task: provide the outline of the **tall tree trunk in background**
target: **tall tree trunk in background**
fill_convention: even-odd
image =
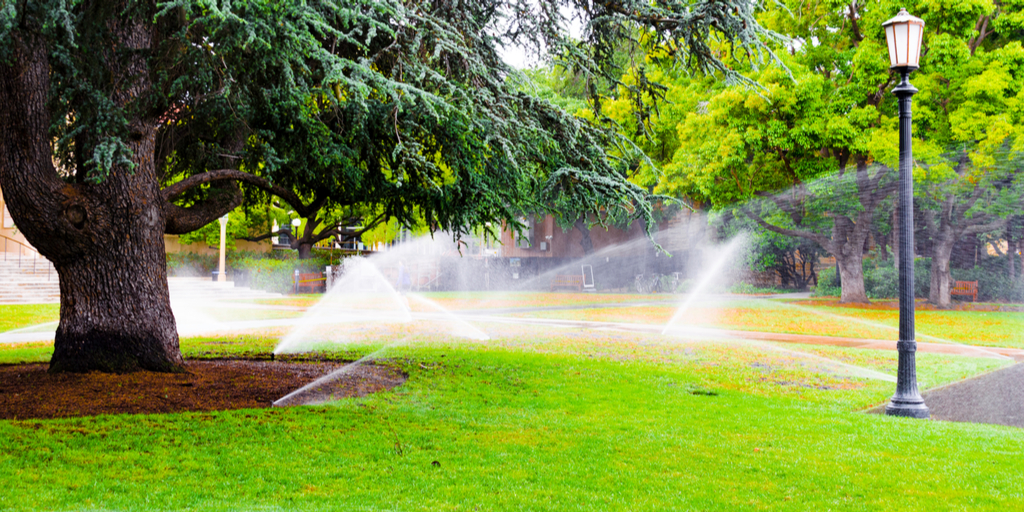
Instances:
[[[857,163],[852,175],[856,185],[856,199],[861,207],[855,214],[831,214],[832,226],[830,235],[803,229],[789,229],[769,224],[763,218],[748,207],[743,208],[744,213],[762,227],[782,235],[800,237],[814,242],[835,258],[841,281],[841,303],[869,303],[863,279],[863,259],[875,212],[879,205],[893,190],[893,184],[885,178],[893,176],[890,168],[876,167],[874,176],[870,173],[865,155],[854,155],[853,160]],[[779,208],[790,216],[794,226],[801,227],[806,210],[804,201],[809,193],[803,184],[795,187],[785,195],[772,196],[772,199]],[[839,178],[850,176],[846,170],[844,158],[841,163]]]
[[[845,217],[838,217],[834,219],[832,241],[829,251],[835,256],[841,279],[841,303],[869,303],[863,277],[863,263],[865,242],[870,232],[869,224],[852,221]]]
[[[155,173],[153,157],[156,123],[138,119],[131,124],[130,144],[136,168],[114,167],[102,183],[67,183],[57,174],[51,155],[47,102],[50,74],[47,50],[39,40],[17,40],[11,64],[0,63],[0,185],[19,229],[41,254],[53,262],[60,279],[61,307],[50,371],[93,371],[122,372],[138,370],[178,371],[182,369],[176,326],[169,302],[163,235],[165,228],[164,200]],[[122,76],[133,77],[121,85],[113,100],[122,102],[142,95],[149,86],[144,56],[130,59]],[[119,27],[111,23],[111,32],[136,48],[148,48],[150,35],[144,23]]]
[[[949,308],[952,304],[950,293],[952,286],[950,263],[952,251],[957,242],[965,235],[974,235],[999,229],[1005,225],[1007,219],[999,219],[986,215],[975,215],[969,218],[964,215],[980,197],[976,194],[967,200],[952,195],[945,200],[938,211],[922,212],[922,220],[932,244],[932,258],[930,270],[929,302],[940,308]]]
[[[1012,283],[1016,281],[1015,274],[1015,242],[1012,235],[1012,229],[1008,226],[1006,231],[1007,247],[1007,262],[1008,282]]]
[[[580,231],[582,236],[581,237],[580,243],[585,255],[590,255],[593,251],[593,244],[590,233],[590,230],[587,226],[585,220],[581,218],[576,220],[573,226]]]
[[[944,225],[933,239],[933,251],[930,270],[929,302],[940,308],[945,309],[951,307],[951,297],[950,293],[951,287],[950,257],[954,245],[959,238],[948,225]]]

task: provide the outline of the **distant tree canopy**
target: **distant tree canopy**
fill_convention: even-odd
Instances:
[[[162,235],[196,231],[248,199],[255,203],[276,195],[308,222],[320,211],[355,206],[407,225],[419,218],[432,229],[460,233],[493,221],[515,222],[520,211],[543,209],[572,220],[589,211],[613,210],[651,224],[649,191],[626,180],[624,168],[636,151],[607,124],[601,109],[606,85],[625,92],[638,119],[648,118],[664,88],[646,78],[644,59],[615,59],[620,47],[639,55],[653,48],[669,48],[673,59],[691,69],[720,72],[727,79],[742,80],[718,48],[724,43],[755,56],[769,56],[771,35],[754,18],[755,3],[730,0],[678,2],[551,0],[445,0],[400,2],[395,0],[293,1],[0,0],[0,184],[20,230],[55,265],[62,282],[61,318],[51,370],[176,370],[182,365],[167,290]],[[583,79],[597,122],[584,121],[524,91],[522,76],[502,63],[498,50],[505,45],[523,45],[561,61]],[[579,18],[586,30],[582,41],[569,38],[564,11]],[[622,83],[623,74],[641,78]]]
[[[686,196],[717,209],[740,206],[766,229],[815,241],[837,258],[843,278],[843,301],[865,302],[861,267],[865,243],[881,217],[879,209],[888,206],[898,155],[897,99],[890,92],[897,79],[890,73],[882,23],[904,7],[926,21],[921,67],[911,78],[920,91],[914,98],[914,156],[922,166],[915,169],[920,206],[948,220],[951,212],[960,222],[949,232],[970,233],[993,228],[1010,213],[1007,204],[1020,209],[1019,181],[1024,173],[1006,163],[1018,161],[1006,155],[1024,150],[1024,112],[1019,105],[1024,79],[1024,3],[983,0],[864,4],[859,2],[809,4],[793,0],[767,6],[757,17],[764,26],[792,39],[769,42],[785,66],[757,66],[741,60],[734,69],[759,85],[732,85],[713,76],[695,75],[673,65],[670,48],[647,53],[645,76],[627,75],[620,82],[638,84],[648,79],[665,85],[661,107],[646,118],[637,116],[625,91],[605,103],[601,111],[624,126],[657,165],[636,172],[638,183],[656,184],[655,191],[677,197]],[[937,289],[933,301],[948,305],[948,294]],[[734,52],[727,44],[715,48],[725,56]],[[932,265],[942,265],[941,253]]]

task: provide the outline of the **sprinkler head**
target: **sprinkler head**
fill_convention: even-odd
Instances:
[[[270,356],[270,360],[273,361],[275,360],[275,353],[271,352]]]

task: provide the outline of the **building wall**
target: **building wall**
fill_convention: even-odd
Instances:
[[[191,253],[205,255],[219,255],[219,247],[213,247],[204,243],[186,244],[181,244],[178,235],[168,235],[164,234],[165,251],[170,254],[179,253]],[[235,240],[235,250],[244,251],[267,253],[272,250],[272,245],[269,239],[261,242],[252,242],[241,240]]]
[[[0,190],[0,253],[4,252],[16,254],[20,252],[24,255],[34,254],[35,250],[24,236],[16,227],[4,200],[2,190]]]
[[[517,247],[514,234],[510,229],[503,229],[501,236],[501,256],[509,258],[581,258],[586,256],[582,243],[583,234],[576,226],[564,232],[556,223],[552,216],[547,215],[535,224],[533,236],[534,244],[530,247]],[[647,238],[640,223],[634,222],[626,229],[596,226],[589,229],[592,246],[592,254],[617,255],[636,254],[653,250],[653,246]],[[687,250],[694,246],[696,241],[703,239],[706,222],[701,215],[688,210],[684,210],[658,224],[655,238],[663,247],[671,253]],[[549,242],[546,250],[541,250],[541,242]]]

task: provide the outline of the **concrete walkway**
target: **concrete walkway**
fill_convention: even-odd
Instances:
[[[921,393],[931,413],[931,420],[995,424],[1019,427],[1024,427],[1024,364],[1016,364],[992,372],[929,390]],[[870,413],[884,414],[884,404],[866,411]]]

